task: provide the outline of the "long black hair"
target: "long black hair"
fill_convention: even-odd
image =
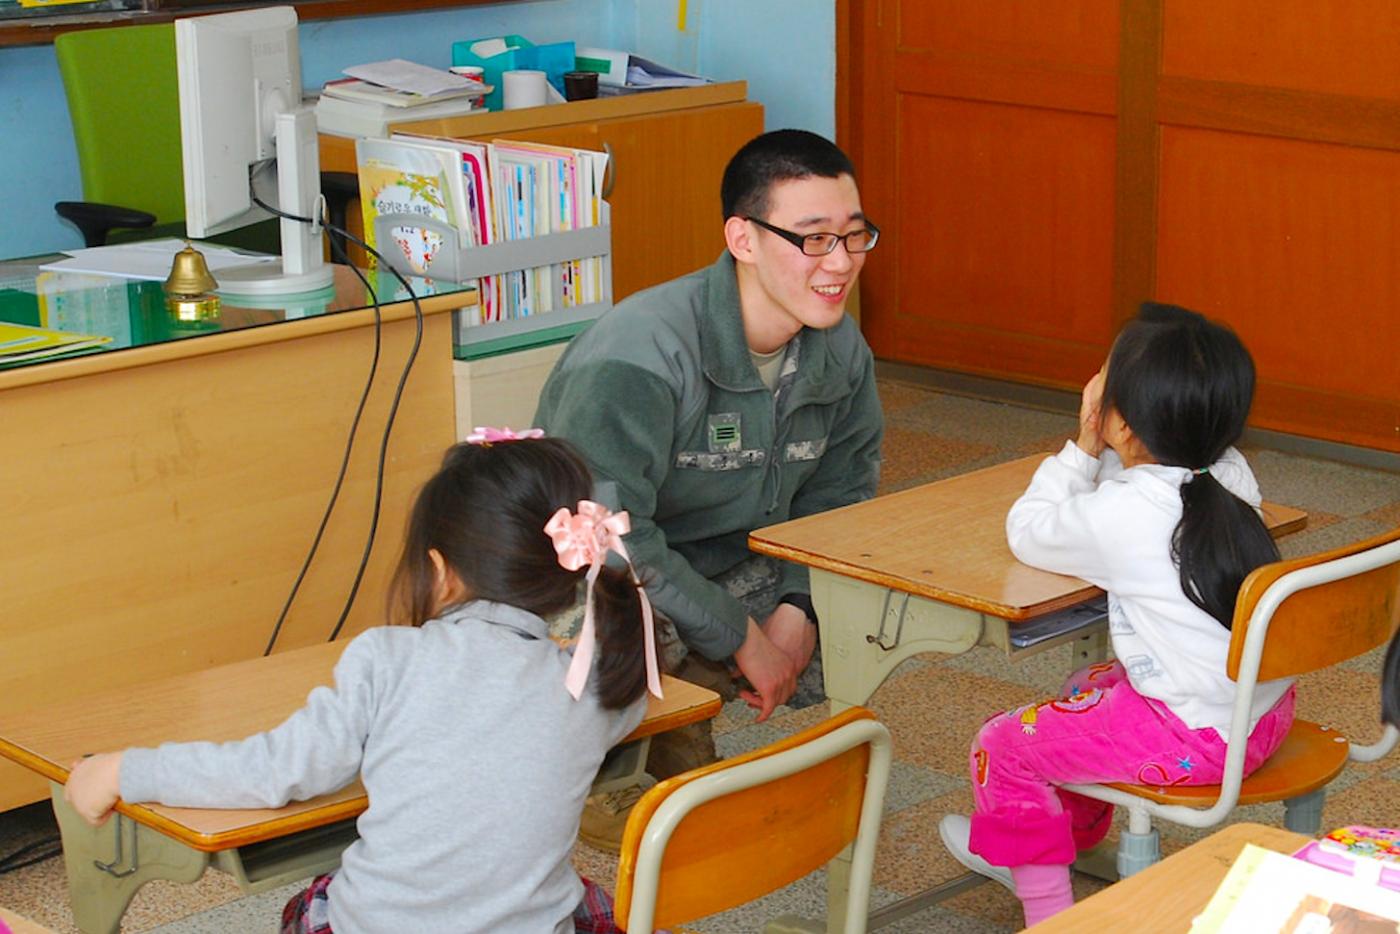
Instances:
[[[1208,470],[1241,436],[1253,397],[1256,371],[1250,354],[1232,330],[1193,311],[1170,305],[1143,303],[1137,316],[1122,329],[1110,354],[1101,411],[1116,410],[1159,464],[1188,468],[1195,472],[1181,487],[1182,516],[1172,535],[1172,553],[1186,597],[1230,629],[1239,587],[1253,568],[1280,559],[1277,548],[1256,509],[1228,491]]]
[[[449,448],[439,472],[422,487],[410,515],[403,551],[390,592],[390,618],[421,625],[443,609],[435,605],[435,572],[427,552],[435,548],[467,588],[466,599],[481,599],[512,605],[544,617],[571,607],[587,568],[572,572],[562,567],[544,526],[561,506],[576,511],[578,502],[591,497],[592,481],[585,463],[567,442],[553,437],[481,444],[462,443]],[[625,570],[603,566],[597,581],[595,595],[597,647],[593,685],[604,708],[626,708],[646,691],[643,621],[638,588]]]

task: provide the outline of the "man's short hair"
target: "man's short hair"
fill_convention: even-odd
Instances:
[[[727,164],[720,189],[724,220],[732,216],[765,218],[770,206],[768,200],[772,186],[779,182],[810,177],[836,178],[842,175],[855,176],[855,170],[848,157],[832,142],[821,136],[804,130],[784,129],[764,133],[745,144]]]

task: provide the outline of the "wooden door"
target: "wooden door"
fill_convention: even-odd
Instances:
[[[1262,5],[1250,0],[1068,0],[1059,2],[924,0],[838,1],[845,97],[837,109],[841,138],[858,162],[867,212],[888,232],[888,244],[865,267],[862,295],[864,328],[881,358],[1074,390],[1098,366],[1119,324],[1146,298],[1181,303],[1231,323],[1256,355],[1260,377],[1254,425],[1400,452],[1400,53],[1400,8],[1388,0],[1325,4],[1294,0]]]

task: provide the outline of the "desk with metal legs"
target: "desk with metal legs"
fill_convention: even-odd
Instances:
[[[313,687],[329,684],[344,642],[322,644],[131,686],[0,717],[0,755],[48,778],[59,823],[74,915],[83,934],[116,934],[127,905],[139,887],[153,878],[192,883],[212,864],[232,875],[246,892],[260,891],[336,868],[342,850],[356,838],[354,820],[369,804],[359,781],[336,792],[276,809],[254,810],[197,809],[118,803],[118,815],[101,828],[90,827],[63,801],[63,788],[71,763],[86,753],[176,741],[237,739],[277,725],[302,705]],[[716,715],[722,704],[717,694],[705,688],[664,676],[664,700],[651,699],[645,719],[612,757],[614,774],[641,767],[650,735]]]
[[[1101,590],[1080,579],[1038,570],[1017,562],[1006,542],[1004,517],[1046,455],[1034,455],[839,509],[757,530],[748,539],[753,551],[810,566],[813,602],[819,618],[825,687],[834,711],[865,703],[898,663],[921,652],[961,653],[983,644],[1001,648],[1014,660],[1069,641],[1075,642],[1075,667],[1105,659],[1108,635],[1101,614],[1076,614],[1060,632],[1023,649],[1017,645],[1015,628],[1103,595]],[[975,880],[961,879],[872,913],[871,928],[892,922],[966,888]],[[1302,528],[1307,515],[1289,507],[1265,504],[1265,520],[1276,536]],[[830,876],[828,918],[843,916],[845,886]],[[831,871],[845,871],[838,859]]]

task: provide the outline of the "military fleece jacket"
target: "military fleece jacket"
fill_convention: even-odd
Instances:
[[[764,387],[744,337],[734,260],[726,251],[714,265],[632,296],[612,309],[574,339],[546,382],[534,423],[550,435],[570,440],[583,452],[593,470],[600,502],[629,511],[633,528],[625,540],[657,609],[672,620],[686,646],[713,660],[728,658],[744,643],[748,616],[738,600],[711,580],[749,557],[747,535],[754,529],[870,498],[877,487],[882,420],[870,349],[850,317],[827,330],[802,329],[793,341],[775,392]],[[811,592],[806,568],[783,563],[779,594]]]

